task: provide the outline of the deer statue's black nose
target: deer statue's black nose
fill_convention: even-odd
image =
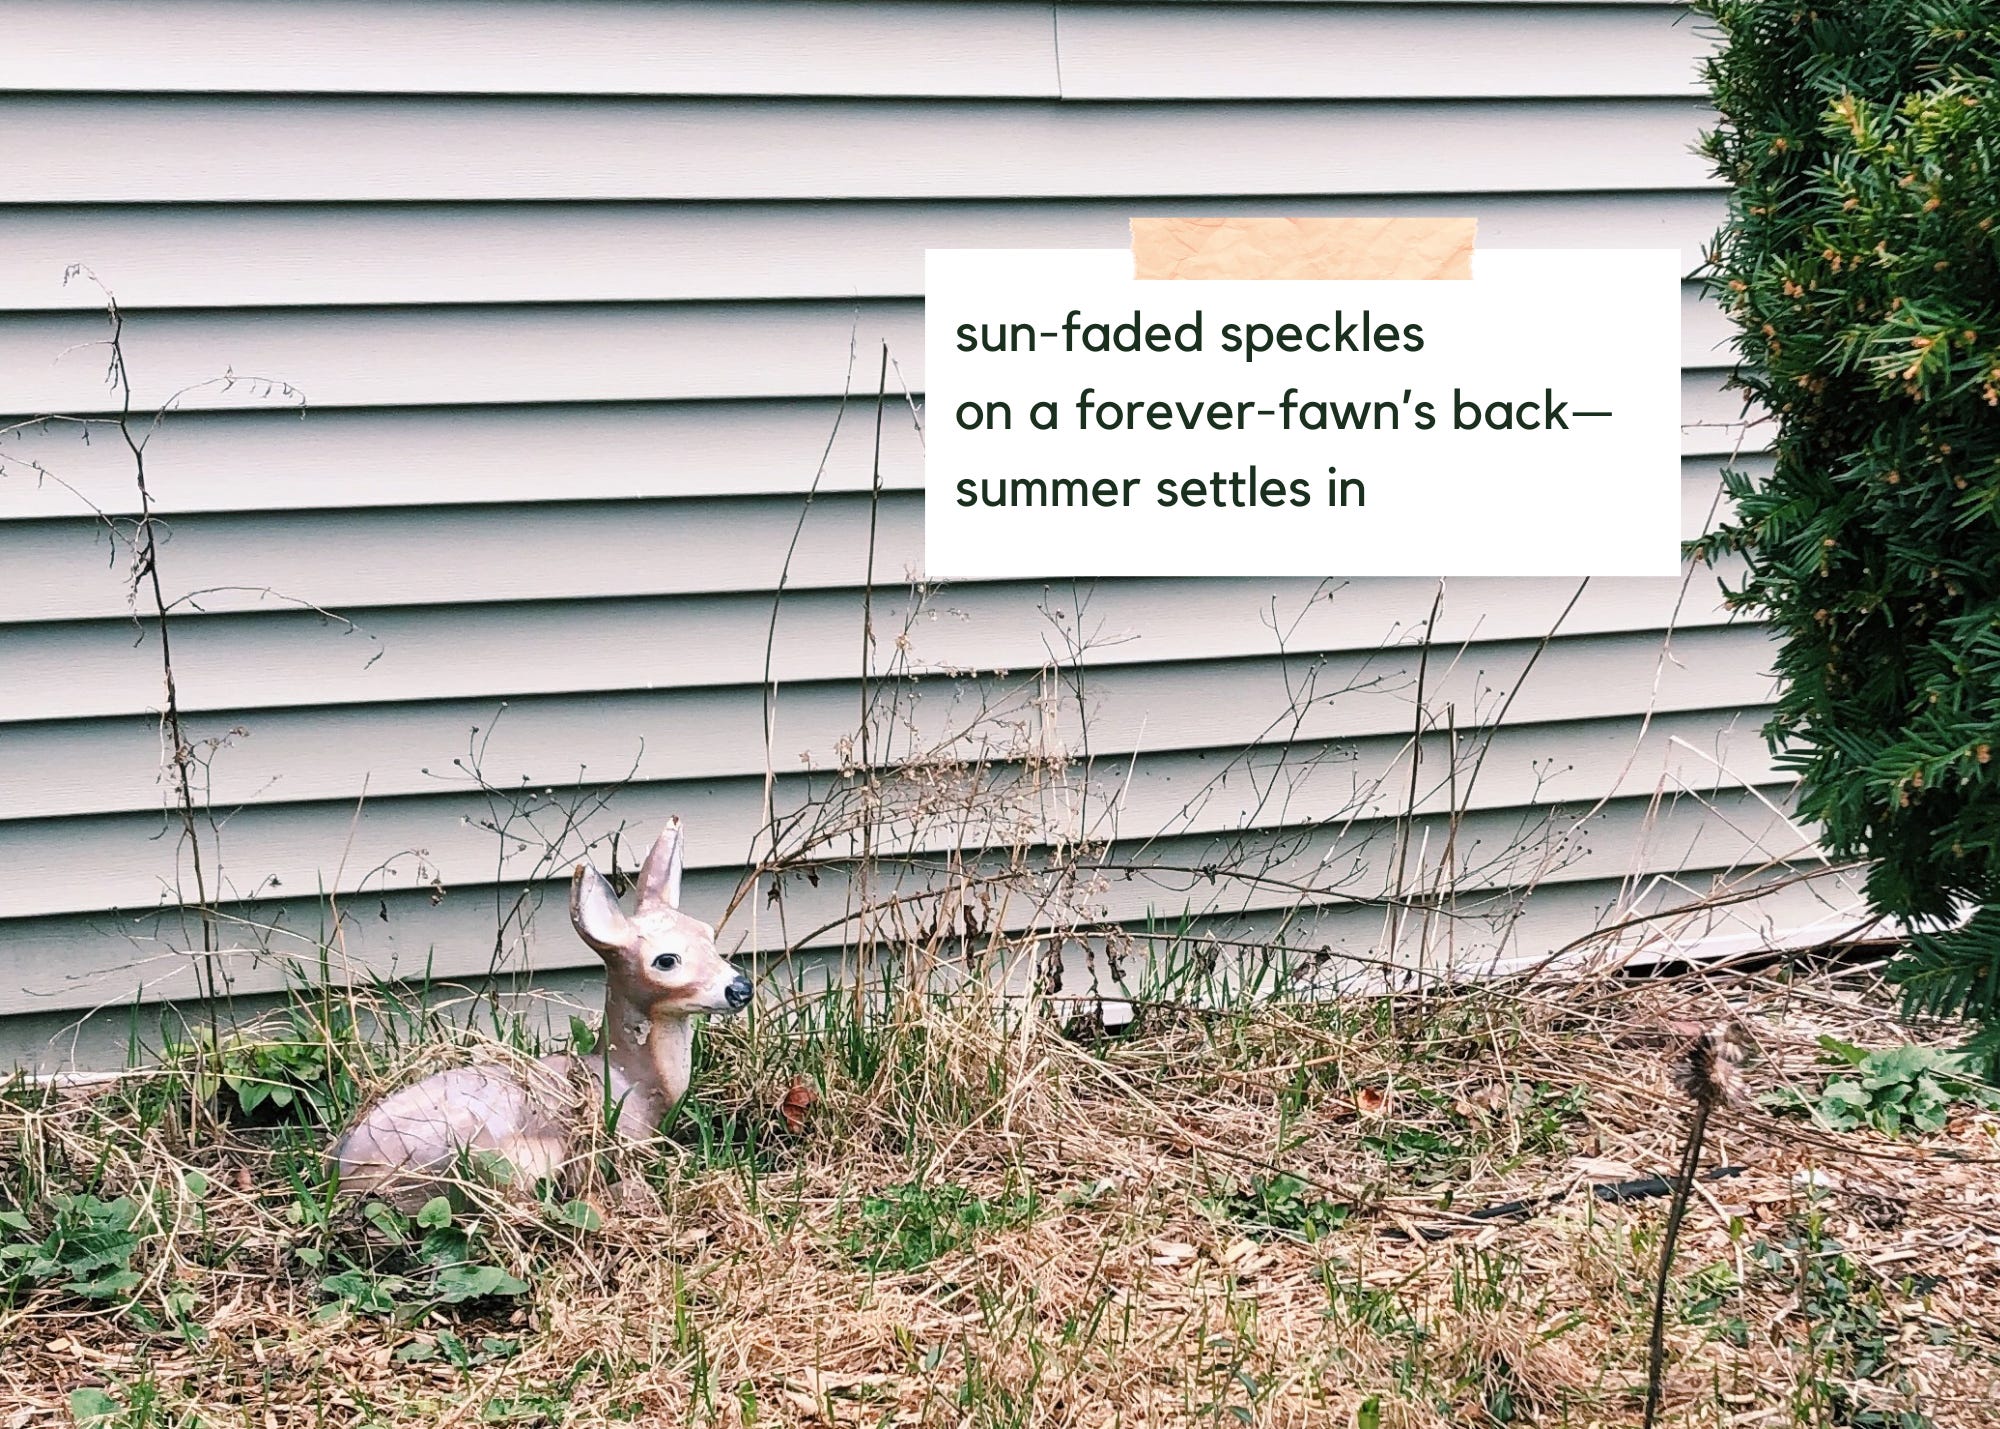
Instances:
[[[726,1000],[731,1008],[739,1010],[748,1005],[753,995],[752,984],[747,977],[739,974],[728,986],[725,993]]]

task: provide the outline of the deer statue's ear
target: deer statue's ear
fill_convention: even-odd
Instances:
[[[650,850],[637,879],[637,908],[642,911],[658,907],[677,908],[679,904],[683,863],[683,841],[681,821],[675,817],[670,819]]]
[[[588,864],[580,863],[575,868],[572,879],[570,909],[573,926],[581,939],[599,953],[607,955],[623,950],[634,940],[635,930],[619,906],[617,898],[609,883]]]

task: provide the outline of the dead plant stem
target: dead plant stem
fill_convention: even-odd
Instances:
[[[1649,1343],[1647,1394],[1643,1422],[1646,1429],[1653,1429],[1661,1402],[1664,1367],[1664,1341],[1666,1304],[1678,1237],[1694,1185],[1711,1105],[1707,1097],[1696,1098],[1692,1118],[1678,1171],[1663,1237],[1653,1302]]]

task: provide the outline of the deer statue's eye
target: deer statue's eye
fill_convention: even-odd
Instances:
[[[653,969],[664,972],[671,971],[679,965],[680,959],[678,955],[671,953],[661,953],[653,959],[651,965]]]

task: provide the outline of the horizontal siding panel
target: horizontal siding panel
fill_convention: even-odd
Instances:
[[[1767,946],[1777,932],[1817,927],[1828,933],[1856,930],[1866,917],[1858,885],[1828,872],[1809,880],[1783,881],[1784,869],[1765,877],[1740,868],[1678,870],[1666,875],[1550,882],[1525,893],[1504,892],[1458,899],[1449,913],[1412,911],[1403,916],[1401,946],[1387,953],[1384,910],[1368,906],[1330,905],[1297,913],[1281,910],[1204,921],[1194,933],[1232,939],[1282,940],[1290,949],[1351,954],[1357,962],[1318,968],[1315,986],[1373,993],[1382,987],[1381,959],[1390,955],[1409,975],[1416,974],[1420,949],[1429,944],[1423,971],[1435,986],[1449,965],[1456,977],[1537,966],[1590,931],[1642,916],[1648,920],[1617,935],[1576,949],[1564,960],[1572,969],[1585,960],[1657,959],[1694,951],[1703,941],[1730,941],[1732,952]],[[1736,900],[1696,909],[1697,899],[1719,893]],[[778,970],[772,980],[789,986],[788,973]]]
[[[381,610],[351,622],[308,611],[209,616],[178,622],[172,637],[178,697],[187,712],[760,683],[773,600],[762,594],[598,601],[584,610],[560,603]],[[913,607],[907,590],[879,590],[873,604],[879,664],[889,660],[888,642],[906,628],[913,670],[1030,670],[1067,653],[1068,634],[1082,622],[1085,666],[1373,649],[1422,629],[1436,585],[1420,578],[1331,583],[1315,598],[1315,582],[1215,579],[957,586]],[[0,722],[143,714],[160,703],[160,655],[149,625],[99,621],[15,627],[0,644]],[[1560,630],[1568,635],[1728,623],[1705,570],[1687,577],[1589,581]],[[858,591],[788,592],[774,636],[771,672],[781,684],[851,677],[856,671],[863,609]],[[1435,635],[1443,642],[1537,638],[1553,628],[1579,586],[1563,581],[1465,579],[1451,582]],[[1269,627],[1273,611],[1283,623],[1283,639]]]
[[[1727,511],[1724,502],[1721,463],[1697,458],[1683,461],[1680,489],[1680,539],[1684,542],[1706,534]],[[1772,465],[1768,458],[1758,454],[1735,461],[1734,466],[1745,471],[1767,473]]]
[[[365,611],[384,608],[741,592],[859,587],[867,583],[872,534],[876,580],[897,585],[923,568],[922,494],[900,489],[875,500],[858,493],[822,494],[806,514],[798,497],[607,502],[177,517],[160,525],[162,596],[184,615],[308,606],[365,619]],[[129,617],[134,607],[126,574],[132,552],[101,519],[79,518],[66,521],[0,522],[0,625]],[[1696,465],[1682,481],[1682,538],[1701,535],[1721,487],[1717,470]]]
[[[1547,887],[1740,866],[1749,848],[1758,861],[1800,853],[1795,827],[1771,806],[1774,796],[1726,790],[1699,798],[1614,800],[1579,828],[1576,809],[1474,811],[1458,822],[1458,847],[1521,848],[1517,861],[1493,870]],[[104,914],[90,919],[0,919],[0,959],[24,971],[0,988],[0,1013],[118,1006],[142,991],[145,1000],[192,997],[200,991],[177,916]],[[1250,887],[1208,880],[1200,870],[1218,856],[1215,838],[1152,840],[1143,858],[1160,870],[1144,878],[1111,880],[1103,910],[1112,918],[1243,915],[1295,906],[1299,896],[1276,883],[1288,877],[1329,891],[1315,902],[1367,896],[1383,888],[1387,828],[1371,839],[1331,829],[1286,841],[1291,856],[1270,867],[1271,883]],[[494,929],[520,892],[518,885],[463,888],[434,903],[432,893],[385,890],[347,900],[335,973],[447,978],[479,977],[494,965]],[[291,971],[312,973],[332,924],[323,903],[303,893],[243,909],[224,944],[237,952],[218,960],[243,993],[277,990]],[[561,886],[538,885],[527,966],[543,971],[596,966],[595,958],[568,929]],[[795,931],[840,917],[846,881],[826,876],[818,889],[788,885],[785,902]],[[714,915],[724,907],[739,879],[739,868],[712,865],[689,870],[683,905]],[[768,912],[753,920],[747,907],[718,941],[732,954],[785,947],[784,931]],[[1407,886],[1423,887],[1447,832],[1446,820],[1435,818],[1414,823]],[[1375,864],[1335,893],[1323,861],[1365,846],[1375,852]],[[1106,863],[1133,858],[1134,846],[1113,844]],[[716,836],[691,825],[691,851]]]
[[[190,720],[187,738],[218,749],[204,775],[208,797],[216,807],[448,793],[476,745],[483,776],[502,787],[546,787],[588,776],[652,781],[760,775],[766,764],[763,688],[739,684],[669,691],[537,696],[506,702],[465,700],[346,708],[222,711]],[[1088,751],[1097,761],[1168,750],[1248,745],[1283,735],[1304,741],[1398,734],[1410,726],[1420,651],[1406,644],[1381,650],[1284,660],[1266,656],[1219,664],[1171,663],[1101,667],[1086,681]],[[1774,695],[1768,638],[1762,627],[1743,625],[1661,631],[1556,639],[1538,653],[1537,642],[1482,642],[1439,650],[1424,670],[1427,704],[1467,731],[1505,716],[1509,724],[1628,717],[1641,710],[1757,709]],[[130,717],[0,728],[0,820],[150,810],[168,803],[156,721]],[[1051,709],[1033,672],[1004,679],[928,679],[896,696],[903,715],[892,750],[947,748],[976,719],[989,734],[1019,730],[1082,756],[1086,729],[1072,691],[1063,690]],[[856,720],[858,689],[851,680],[786,686],[778,694],[770,763],[781,770],[836,767]]]
[[[1052,96],[1057,93],[1054,38],[1048,4],[941,3],[713,0],[400,0],[394,4],[339,0],[274,5],[250,0],[181,0],[162,8],[94,0],[17,0],[0,7],[0,21],[14,53],[35,59],[7,78],[11,89],[64,91],[417,93]]]
[[[795,493],[868,489],[874,467],[873,393],[858,392],[844,410],[836,400],[306,410],[287,407],[176,413],[155,430],[148,445],[149,482],[161,513],[289,510]],[[0,520],[74,518],[79,512],[136,513],[132,466],[116,442],[86,439],[80,428],[58,424],[0,435]],[[1741,396],[1723,390],[1720,371],[1684,372],[1681,399],[1684,461],[1760,452],[1769,442],[1769,426],[1745,427]],[[881,468],[886,488],[921,487],[921,437],[901,405],[883,426]]]
[[[1717,186],[1690,145],[1705,113],[1693,100],[1473,101],[1450,104],[1272,102],[1118,105],[999,102],[844,101],[111,98],[16,95],[0,99],[0,161],[12,203],[376,200],[1116,197],[1120,195],[1459,192],[1698,189]]]
[[[340,894],[511,882],[568,866],[566,853],[551,854],[530,835],[499,839],[489,825],[509,796],[460,792],[419,798],[374,798],[341,805],[256,805],[229,812],[222,854],[206,853],[207,869],[238,897],[309,889]],[[1406,734],[1328,745],[1282,744],[1241,756],[1222,750],[1160,752],[1097,772],[1091,803],[1113,812],[1092,834],[1130,839],[1225,833],[1261,826],[1351,826],[1357,850],[1409,805]],[[1642,731],[1623,721],[1501,727],[1492,736],[1477,781],[1455,790],[1460,809],[1492,811],[1651,794],[1657,789],[1711,790],[1777,781],[1753,717],[1696,712],[1659,715]],[[152,814],[0,822],[0,919],[144,908],[171,900],[180,848]],[[680,813],[703,842],[688,855],[692,866],[727,867],[750,847],[760,825],[764,779],[749,777],[642,786],[619,790],[616,808],[650,832],[670,813]],[[1444,813],[1453,808],[1448,735],[1427,736],[1415,812]],[[891,820],[875,837],[878,850],[935,854],[956,820],[927,823],[912,847]],[[574,821],[529,794],[547,827],[576,827],[579,841],[610,837],[621,815],[588,812]],[[1459,849],[1468,888],[1502,886],[1513,880],[1487,871],[1500,850],[1468,840]],[[772,788],[777,809],[798,807],[808,792],[800,775],[780,771]],[[847,858],[859,847],[836,837],[826,856]],[[1010,777],[1002,770],[994,787],[1002,798]],[[180,868],[179,886],[192,888],[190,871]]]
[[[586,404],[368,409],[199,411],[172,415],[149,438],[146,470],[158,512],[172,514],[751,495],[868,489],[874,468],[873,392],[857,392],[844,411],[837,400],[746,400],[723,403]],[[86,511],[135,514],[137,500],[130,460],[118,442],[91,439],[78,427],[56,423],[0,436],[0,520],[73,518]],[[1722,391],[1713,370],[1683,374],[1683,449],[1689,461],[1725,457],[1740,440],[1752,453],[1765,445],[1768,429],[1743,430],[1740,397]],[[882,429],[881,473],[886,488],[919,489],[922,478],[921,438],[900,403]]]
[[[1743,394],[1726,387],[1727,371],[1714,370],[1684,374],[1681,404],[1683,458],[1702,457],[1737,459],[1767,451],[1774,434],[1768,419],[1747,411]]]
[[[1690,273],[1725,214],[1722,197],[1709,191],[1334,198],[1314,196],[1179,199],[1156,195],[1124,201],[777,204],[769,203],[584,205],[402,204],[50,207],[0,207],[0,309],[101,308],[101,294],[85,281],[63,281],[71,264],[87,264],[128,308],[920,297],[925,248],[1114,248],[1128,245],[1131,214],[1286,216],[1469,215],[1478,218],[1480,247],[1675,247]]]
[[[1489,5],[1508,8],[1533,7],[1546,5],[1576,8],[1581,0],[1397,0],[1398,4],[1414,7],[1444,5],[1460,8]],[[1372,0],[1137,0],[1137,3],[1240,7],[1262,7],[1266,5],[1315,5],[1361,3],[1372,3]],[[1665,10],[1685,11],[1685,0],[1586,0],[1591,5],[1639,6]],[[1085,2],[1083,0],[1054,0],[1059,6]]]
[[[166,526],[158,564],[166,598],[186,613],[267,609],[299,604],[351,612],[372,607],[503,601],[775,590],[783,577],[793,589],[866,584],[871,523],[876,537],[875,569],[885,581],[897,582],[922,564],[922,497],[897,491],[878,504],[861,495],[822,498],[801,528],[799,501],[788,498],[717,501],[616,502],[523,508],[467,507],[411,513],[350,511],[268,516],[183,517]],[[116,618],[131,610],[124,582],[108,566],[129,560],[129,548],[116,551],[102,522],[0,523],[0,626],[20,621]]]
[[[147,479],[158,512],[171,514],[710,496],[733,497],[788,493],[869,489],[876,457],[872,391],[842,407],[837,399],[703,403],[591,404],[324,410],[275,409],[176,413],[152,431],[147,448]],[[133,467],[122,445],[69,424],[45,424],[0,437],[0,518],[67,518],[84,511],[137,514]],[[883,424],[880,461],[883,484],[892,489],[921,489],[923,448],[916,428],[901,408]]]
[[[1063,95],[1068,99],[1422,98],[1655,96],[1692,94],[1697,89],[1699,61],[1710,45],[1677,11],[1633,6],[1436,7],[1378,4],[1261,7],[1064,4],[1058,7]]]
[[[156,10],[121,4],[47,1],[0,9],[17,51],[37,57],[11,84],[24,91],[215,93],[888,96],[1255,99],[1659,96],[1691,92],[1699,42],[1671,9],[1622,5],[1537,6],[1524,10],[1365,4],[1151,7],[1079,4],[859,3],[470,3],[274,5],[209,1]]]
[[[673,400],[839,394],[853,371],[857,385],[874,377],[885,341],[913,387],[921,382],[921,305],[915,301],[706,304],[285,311],[155,312],[127,316],[122,335],[136,408],[147,409],[172,401],[178,411],[280,406],[380,406],[478,403]],[[105,377],[105,322],[100,314],[68,313],[0,318],[0,366],[11,378],[2,400],[23,414],[100,412],[116,407]]]
[[[922,391],[921,304],[915,300],[771,303],[146,312],[127,316],[122,335],[136,408],[147,410],[171,402],[181,411],[284,405],[333,407],[712,399],[839,395],[845,387],[873,387],[884,342],[894,362],[892,390]],[[105,321],[95,313],[0,316],[0,368],[11,375],[3,399],[23,413],[89,413],[116,406],[105,376]],[[1726,363],[1729,325],[1693,284],[1681,285],[1683,363],[1696,368]],[[1190,312],[1195,304],[1184,298],[1154,303],[1162,311]],[[1330,355],[1320,370],[1338,376],[1341,359]]]
[[[1698,283],[1687,282],[1680,286],[1680,309],[1681,362],[1684,369],[1711,369],[1732,367],[1738,358],[1732,344],[1737,332],[1736,326],[1706,294]]]

